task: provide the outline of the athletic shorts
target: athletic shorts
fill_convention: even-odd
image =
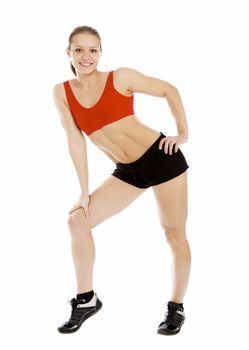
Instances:
[[[179,147],[176,153],[173,146],[172,155],[165,153],[164,148],[159,149],[159,143],[162,138],[167,137],[161,132],[159,137],[150,147],[143,155],[136,160],[130,163],[116,163],[116,167],[112,174],[110,174],[136,187],[141,188],[147,188],[170,180],[184,172],[189,168],[189,166]]]

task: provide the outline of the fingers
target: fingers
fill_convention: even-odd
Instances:
[[[168,154],[172,155],[174,144],[175,146],[175,154],[178,150],[178,144],[176,138],[172,136],[173,137],[169,136],[162,139],[159,144],[159,149],[161,150],[163,147],[164,149],[165,154],[170,153]],[[164,147],[163,145],[164,143]]]
[[[73,207],[70,211],[69,209],[69,214],[70,214],[80,208],[80,206],[76,206],[78,207]]]
[[[91,196],[86,196],[80,195],[79,199],[77,201],[71,210],[68,211],[69,215],[75,211],[80,208],[83,208],[85,216],[88,218],[90,215],[89,208],[89,204]]]
[[[84,208],[84,212],[86,217],[88,218],[90,216],[89,207],[87,206],[85,207]]]
[[[87,218],[90,217],[89,207],[87,205],[86,207],[80,206],[76,206],[78,207],[74,207],[70,210],[69,211],[68,213],[70,214],[77,210],[77,209],[82,208],[84,209],[84,213]]]

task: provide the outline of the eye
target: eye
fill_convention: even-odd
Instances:
[[[98,51],[95,49],[91,49],[91,52],[96,53]]]
[[[78,48],[74,50],[78,52],[78,50],[82,50]]]

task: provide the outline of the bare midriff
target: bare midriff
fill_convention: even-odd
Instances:
[[[88,135],[93,144],[94,144],[102,151],[115,163],[129,163],[134,161],[141,157],[152,144],[157,140],[161,133],[140,122],[138,118],[134,114],[107,125]]]

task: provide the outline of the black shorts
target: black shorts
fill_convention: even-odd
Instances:
[[[173,146],[172,155],[165,153],[164,148],[159,149],[159,143],[162,138],[167,137],[160,131],[161,135],[159,137],[141,157],[136,160],[130,163],[116,163],[116,167],[112,175],[134,186],[141,188],[147,188],[168,181],[186,171],[189,167],[185,158],[179,147],[176,153]]]

